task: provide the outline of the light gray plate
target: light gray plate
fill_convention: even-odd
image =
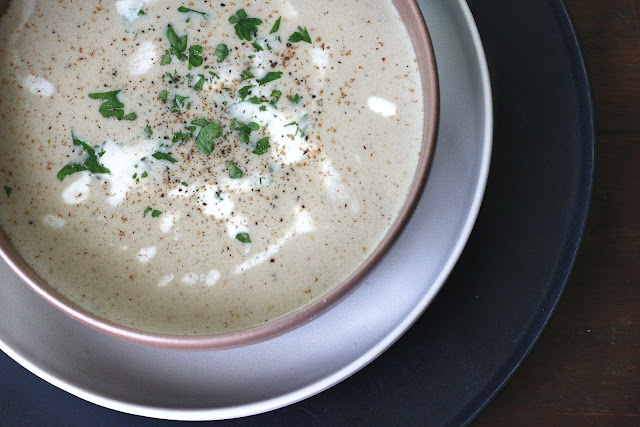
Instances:
[[[381,354],[407,330],[431,302],[455,264],[469,236],[481,202],[489,166],[492,124],[490,87],[483,51],[473,20],[464,0],[428,0],[420,2],[433,40],[441,81],[441,115],[440,134],[431,174],[423,197],[412,219],[397,243],[357,289],[338,305],[319,318],[294,331],[264,343],[232,350],[193,353],[146,348],[107,337],[74,321],[47,304],[17,278],[4,263],[0,268],[0,348],[23,366],[47,381],[77,396],[103,406],[128,413],[167,419],[206,420],[240,417],[267,411],[293,403],[318,393],[355,373]]]

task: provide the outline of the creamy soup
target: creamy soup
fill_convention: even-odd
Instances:
[[[153,332],[194,335],[239,331],[279,318],[323,296],[353,273],[379,244],[405,202],[420,158],[423,129],[423,97],[417,61],[407,31],[390,0],[284,0],[232,2],[153,0],[14,0],[0,22],[0,125],[3,135],[0,145],[1,225],[34,270],[61,294],[89,312],[119,324]]]

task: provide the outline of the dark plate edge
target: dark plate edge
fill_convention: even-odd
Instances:
[[[490,392],[475,400],[465,408],[461,412],[452,422],[456,425],[468,425],[492,402],[522,364],[540,338],[544,329],[549,322],[564,292],[568,279],[574,268],[577,255],[583,241],[592,200],[595,169],[595,149],[596,143],[595,110],[591,84],[574,23],[563,0],[547,0],[547,5],[552,9],[568,52],[579,105],[580,129],[579,137],[583,147],[583,166],[578,193],[583,196],[577,206],[577,212],[570,225],[570,234],[575,237],[567,241],[553,280],[555,285],[547,296],[547,310],[541,311],[523,335],[525,342],[521,343],[499,375],[484,388]]]

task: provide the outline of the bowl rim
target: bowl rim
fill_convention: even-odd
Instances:
[[[423,16],[416,0],[392,0],[406,27],[418,58],[423,93],[429,93],[429,98],[425,100],[423,117],[424,125],[420,158],[413,181],[402,208],[374,250],[357,269],[339,284],[314,301],[278,318],[254,327],[227,333],[203,335],[175,335],[139,330],[107,320],[87,311],[54,289],[40,277],[19,253],[4,230],[0,227],[0,256],[17,276],[47,302],[70,317],[102,333],[122,340],[155,348],[186,351],[200,351],[221,350],[251,345],[276,337],[306,324],[324,313],[357,288],[364,278],[396,242],[414,212],[423,192],[430,171],[435,150],[439,124],[440,100],[438,72],[432,41]],[[414,17],[409,26],[403,17]]]

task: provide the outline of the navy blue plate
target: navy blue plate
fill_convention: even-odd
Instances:
[[[494,152],[485,199],[475,228],[459,262],[439,296],[409,332],[372,364],[337,386],[300,403],[273,412],[227,423],[302,424],[462,424],[472,419],[502,387],[535,343],[562,293],[580,243],[589,206],[594,160],[594,126],[592,102],[588,80],[572,24],[561,0],[468,0],[484,43],[492,81],[495,125]],[[0,352],[0,419],[7,424],[80,424],[97,419],[106,424],[157,425],[158,421],[115,412],[89,403],[47,384]]]

